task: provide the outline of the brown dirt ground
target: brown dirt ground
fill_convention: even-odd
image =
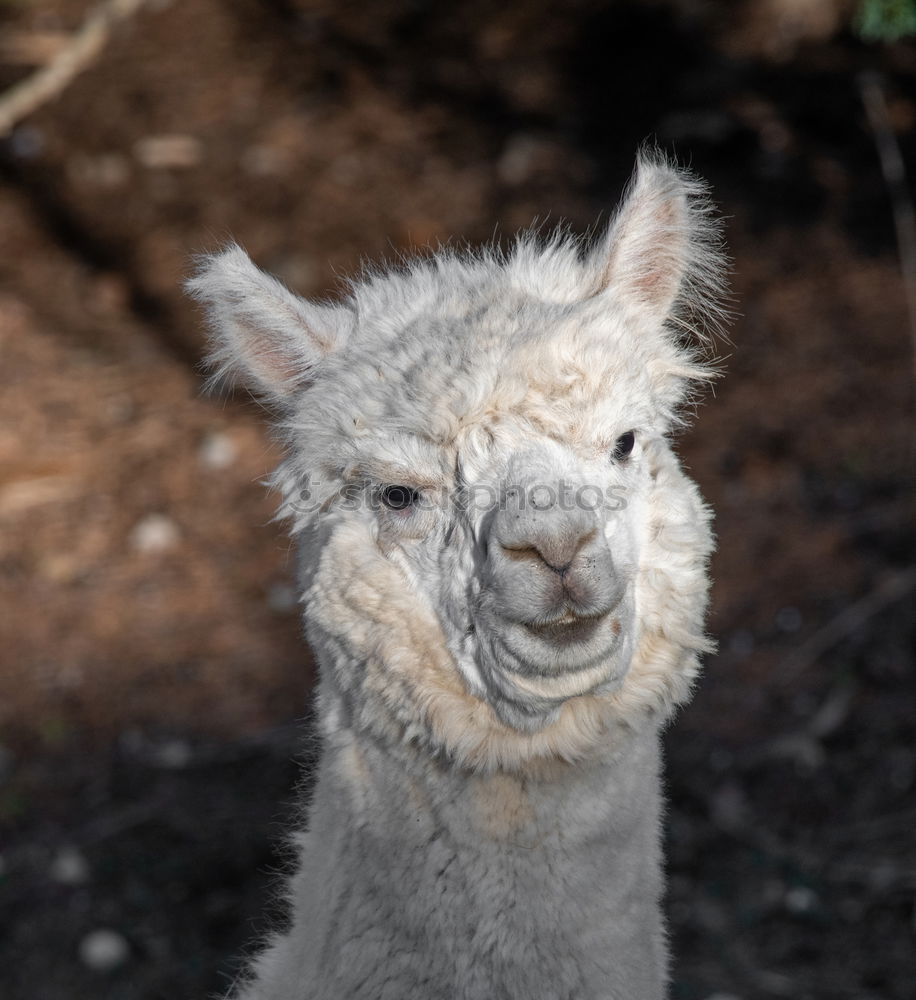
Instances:
[[[450,237],[479,243],[546,217],[584,231],[615,203],[638,143],[651,133],[711,180],[728,221],[737,313],[722,378],[680,449],[718,514],[712,630],[721,642],[695,700],[670,734],[669,907],[675,953],[674,997],[912,998],[916,877],[916,692],[914,686],[913,354],[888,197],[855,82],[862,69],[883,72],[893,124],[907,162],[916,170],[916,46],[868,47],[842,33],[829,3],[806,5],[824,15],[795,24],[777,3],[518,3],[440,7],[400,0],[361,5],[299,0],[150,2],[70,87],[0,143],[0,765],[0,923],[0,996],[163,998],[224,988],[231,958],[262,926],[266,875],[287,808],[313,667],[300,639],[288,547],[260,482],[277,458],[250,401],[201,399],[195,368],[202,348],[198,318],[179,290],[190,254],[232,236],[305,295],[334,294],[339,273]],[[0,41],[72,30],[88,8],[83,0],[0,5]],[[79,961],[79,941],[96,927],[115,927],[129,942],[129,960],[106,977]],[[53,860],[71,846],[89,862],[85,881],[62,883]],[[13,44],[0,44],[0,87],[24,74]]]

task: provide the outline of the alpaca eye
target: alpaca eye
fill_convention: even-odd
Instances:
[[[392,511],[404,511],[416,503],[419,498],[419,492],[411,487],[400,485],[390,485],[383,488],[380,495],[382,503]]]
[[[628,431],[621,435],[617,440],[612,451],[612,459],[619,461],[624,460],[629,456],[633,449],[635,444],[635,431]]]

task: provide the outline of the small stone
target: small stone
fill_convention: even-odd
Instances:
[[[114,970],[123,965],[129,958],[130,947],[123,935],[113,929],[101,928],[88,933],[79,944],[79,956],[83,964],[94,971],[106,973]]]
[[[183,134],[162,134],[144,137],[135,143],[133,151],[136,158],[143,166],[152,169],[186,169],[196,166],[201,162],[203,153],[202,143],[194,136]]]
[[[90,870],[87,860],[79,851],[72,847],[65,847],[60,850],[52,861],[50,872],[50,877],[59,884],[74,886],[84,884],[90,879]]]
[[[798,914],[803,914],[812,912],[816,908],[818,901],[818,897],[814,891],[806,887],[798,886],[788,890],[785,895],[785,903],[788,910],[793,913]]]
[[[237,448],[229,435],[221,432],[215,432],[207,436],[202,443],[198,453],[201,464],[206,468],[216,470],[227,468],[234,462],[237,456]]]
[[[144,518],[136,524],[131,533],[130,542],[134,549],[143,553],[157,553],[166,551],[174,547],[179,539],[179,533],[177,525],[167,516],[159,514],[151,514]]]
[[[190,744],[182,740],[176,739],[164,743],[155,749],[153,755],[155,762],[161,767],[168,770],[179,770],[185,768],[191,761],[193,754]]]

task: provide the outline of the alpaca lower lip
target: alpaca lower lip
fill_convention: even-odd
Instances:
[[[568,613],[561,618],[543,624],[529,623],[525,626],[528,631],[539,638],[547,641],[565,643],[582,642],[592,637],[599,628],[603,620],[603,616],[580,617]]]

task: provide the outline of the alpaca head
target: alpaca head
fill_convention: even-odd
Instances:
[[[543,243],[526,234],[508,251],[461,255],[446,251],[355,283],[339,306],[307,303],[256,268],[237,246],[205,259],[189,288],[209,309],[215,375],[239,378],[275,408],[288,456],[274,479],[302,545],[305,614],[308,633],[329,676],[328,696],[351,722],[422,742],[475,767],[509,766],[529,756],[578,757],[605,738],[610,727],[659,716],[686,696],[701,648],[710,537],[707,512],[667,443],[695,383],[710,375],[692,348],[718,316],[721,258],[702,185],[657,159],[644,156],[608,232],[588,251],[561,234]]]

